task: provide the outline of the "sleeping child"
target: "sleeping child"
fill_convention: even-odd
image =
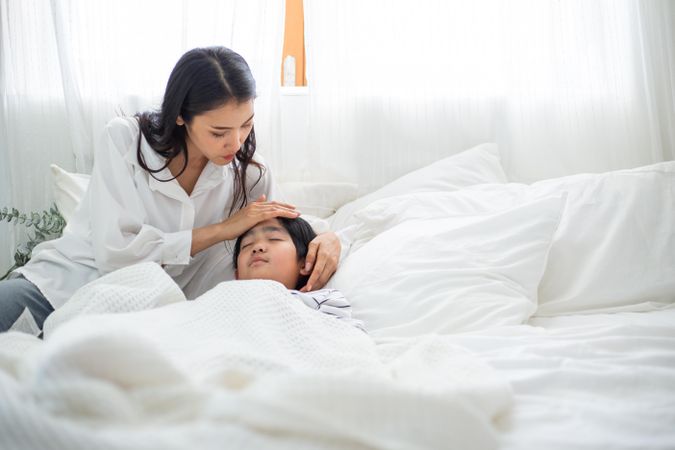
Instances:
[[[237,239],[234,248],[233,259],[235,271],[235,276],[238,280],[261,279],[275,280],[287,287],[291,294],[311,308],[332,316],[363,329],[362,322],[351,317],[351,306],[342,293],[335,289],[324,289],[307,292],[299,292],[307,281],[310,275],[302,275],[301,270],[305,262],[309,243],[316,235],[309,224],[302,218],[291,219],[280,217],[260,222]]]

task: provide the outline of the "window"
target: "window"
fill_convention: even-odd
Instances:
[[[281,86],[306,86],[305,61],[304,26],[303,0],[286,0],[284,43],[282,57],[281,82]],[[285,74],[289,69],[290,80],[287,80]],[[293,57],[295,65],[292,60],[287,58],[288,56]],[[295,75],[294,80],[292,76],[293,71]]]

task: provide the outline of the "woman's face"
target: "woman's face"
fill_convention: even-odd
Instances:
[[[186,124],[180,115],[176,122],[179,125],[186,125],[187,135],[186,139],[189,157],[193,158],[199,155],[220,166],[228,164],[234,159],[236,153],[241,147],[250,133],[253,126],[253,99],[243,102],[232,101],[216,109],[194,116],[191,122]]]

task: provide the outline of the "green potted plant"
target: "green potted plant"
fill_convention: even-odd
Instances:
[[[28,239],[26,243],[18,245],[14,255],[14,264],[0,279],[5,280],[13,270],[24,265],[30,260],[33,248],[42,241],[53,239],[60,236],[66,224],[65,220],[58,210],[57,205],[52,205],[49,209],[38,212],[22,213],[15,208],[10,208],[4,207],[0,212],[0,221],[5,221],[16,224],[20,224],[26,227]]]

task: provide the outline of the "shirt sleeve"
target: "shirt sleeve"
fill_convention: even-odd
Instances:
[[[105,129],[104,140],[96,156],[89,189],[87,195],[92,243],[95,259],[99,272],[103,274],[138,262],[153,261],[163,265],[187,265],[190,261],[192,230],[167,232],[146,223],[146,208],[136,188],[132,167],[123,157],[129,150],[128,146],[137,146],[138,135],[133,136],[136,131],[123,119],[114,119]]]
[[[299,298],[305,305],[322,313],[330,315],[349,323],[365,331],[362,322],[353,318],[351,305],[342,292],[336,289],[323,289],[304,293],[296,290],[289,291],[294,295]]]

